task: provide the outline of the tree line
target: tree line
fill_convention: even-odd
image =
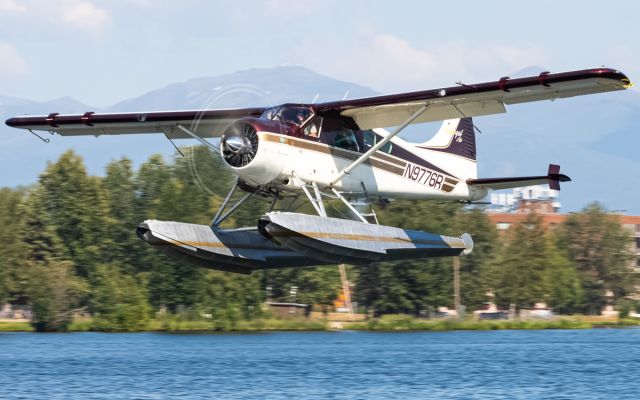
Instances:
[[[0,189],[0,303],[31,306],[34,326],[39,330],[65,330],[78,312],[91,314],[96,329],[113,330],[142,329],[161,309],[176,317],[195,320],[207,317],[223,329],[239,321],[264,317],[263,303],[268,295],[273,301],[293,301],[310,304],[323,311],[329,311],[342,286],[337,266],[260,271],[247,276],[200,268],[173,260],[140,240],[135,233],[136,226],[146,218],[208,224],[232,184],[233,176],[207,148],[198,146],[181,149],[186,156],[175,156],[170,162],[155,154],[136,169],[128,158],[109,162],[103,177],[89,176],[81,158],[70,150],[45,168],[37,183],[29,187]],[[545,229],[535,214],[500,236],[483,211],[452,203],[401,200],[376,209],[381,224],[452,235],[469,232],[476,242],[472,255],[461,258],[461,301],[470,311],[482,307],[488,291],[495,293],[495,301],[501,306],[529,307],[542,300],[561,313],[597,313],[608,301],[604,294],[609,289],[621,303],[634,291],[635,277],[628,267],[630,237],[616,217],[595,203],[568,217],[565,223],[551,231]],[[379,263],[370,266],[348,267],[349,280],[354,283],[354,298],[361,310],[377,315],[400,313],[418,315],[452,304],[452,263],[450,258]],[[268,206],[268,201],[256,196],[226,222],[227,226],[253,225]],[[298,287],[294,298],[290,288]]]

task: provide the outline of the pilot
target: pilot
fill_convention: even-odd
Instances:
[[[299,125],[303,123],[301,122],[304,122],[304,116],[302,112],[298,112],[296,116],[296,120]]]

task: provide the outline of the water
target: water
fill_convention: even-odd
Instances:
[[[406,399],[410,398],[431,399],[640,399],[640,329],[603,329],[599,330],[388,333],[364,332],[222,334],[160,334],[154,333],[112,334],[90,333],[56,334],[0,333],[0,398],[15,399],[105,399],[158,399],[171,398],[194,399]]]

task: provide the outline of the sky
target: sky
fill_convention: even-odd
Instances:
[[[451,86],[455,81],[472,82],[493,80],[529,66],[540,66],[553,72],[594,67],[603,65],[620,69],[633,79],[640,80],[640,1],[603,2],[599,1],[398,1],[322,0],[208,1],[186,0],[0,0],[0,95],[43,101],[69,95],[93,107],[104,107],[166,85],[196,77],[213,76],[245,69],[289,64],[302,65],[334,78],[354,82],[383,93]]]

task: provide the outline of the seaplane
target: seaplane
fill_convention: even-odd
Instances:
[[[397,199],[479,202],[492,190],[547,183],[555,190],[571,178],[561,173],[558,165],[550,164],[546,175],[514,177],[481,178],[477,176],[476,141],[473,117],[504,113],[509,105],[628,89],[632,85],[628,77],[620,71],[605,67],[516,78],[503,77],[496,81],[396,94],[313,104],[291,103],[269,107],[118,113],[87,113],[74,115],[18,116],[7,120],[6,124],[11,127],[66,136],[90,135],[94,136],[151,133],[165,135],[167,139],[195,139],[218,154],[237,178],[209,226],[170,221],[146,220],[137,227],[137,236],[167,254],[200,266],[231,272],[248,274],[256,270],[344,263],[362,265],[383,261],[467,255],[472,251],[473,241],[469,233],[454,237],[378,224],[372,204]],[[267,197],[269,206],[253,226],[229,229],[220,225],[253,196]],[[409,125],[443,120],[437,134],[422,143],[409,143],[397,136]],[[327,202],[339,203],[345,211],[336,217],[328,213]],[[306,204],[311,213],[296,212],[301,203]]]

